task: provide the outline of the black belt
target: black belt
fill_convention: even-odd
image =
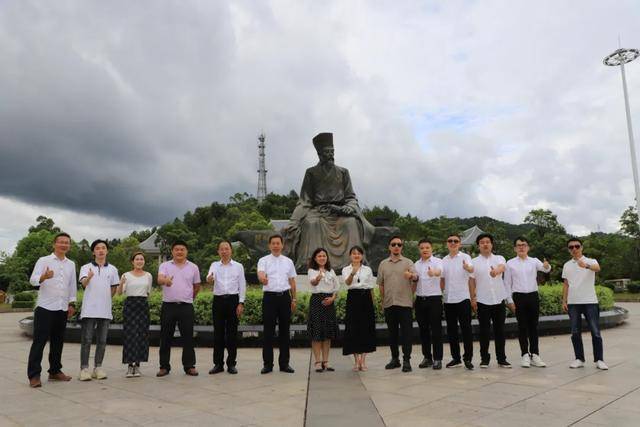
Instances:
[[[225,294],[221,295],[214,295],[214,298],[225,298],[239,297],[239,294]]]
[[[164,302],[163,300],[163,304],[178,305],[191,305],[194,303],[188,302]]]
[[[285,291],[278,291],[280,292],[274,291],[264,291],[265,294],[270,294],[276,296],[290,295],[290,291],[288,290]]]
[[[429,296],[416,296],[416,299],[425,299],[437,297],[440,298],[443,296],[441,295],[433,295]]]
[[[363,293],[371,291],[373,289],[363,288],[351,288],[353,289],[349,289],[348,292],[358,292]]]

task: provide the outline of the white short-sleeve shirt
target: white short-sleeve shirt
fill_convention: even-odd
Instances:
[[[214,281],[213,293],[218,296],[225,295],[239,295],[239,302],[244,302],[246,294],[246,283],[244,269],[243,265],[231,259],[226,265],[220,261],[216,261],[211,264],[208,272],[207,277],[213,275]]]
[[[440,286],[440,282],[442,271],[442,260],[432,255],[430,258],[426,260],[420,259],[415,262],[415,269],[419,277],[416,289],[416,295],[421,297],[430,296],[438,296],[443,295]],[[430,267],[432,271],[436,270],[440,270],[441,274],[437,276],[429,276],[428,273]]]
[[[492,254],[487,257],[480,255],[472,260],[474,271],[469,276],[475,279],[476,287],[476,294],[477,302],[487,305],[494,305],[499,304],[506,299],[510,303],[512,302],[511,297],[507,292],[502,273],[492,278],[490,274],[492,266],[494,269],[501,265],[506,265],[505,258],[499,255]]]
[[[505,273],[505,281],[510,292],[525,293],[530,293],[538,291],[537,276],[538,271],[547,273],[551,270],[551,266],[545,270],[543,263],[537,258],[528,257],[524,259],[516,256],[508,261]]]
[[[149,272],[145,272],[142,276],[136,276],[131,272],[127,272],[123,274],[125,281],[123,291],[124,295],[134,297],[147,297],[151,291],[152,287],[152,276]]]
[[[569,286],[567,304],[597,304],[598,300],[595,290],[595,272],[590,269],[580,267],[575,259],[571,259],[564,264],[562,272],[562,278],[567,280]],[[598,265],[597,260],[584,257],[580,258],[588,265]]]
[[[375,281],[373,275],[372,269],[368,266],[364,265],[361,265],[358,270],[353,277],[351,285],[347,285],[347,289],[373,289]],[[342,278],[345,283],[347,278],[351,273],[353,269],[352,265],[346,265],[342,270]]]
[[[317,285],[313,286],[310,282],[310,289],[311,293],[334,293],[339,291],[340,283],[337,276],[333,270],[323,272],[324,276]],[[308,269],[308,277],[309,281],[314,280],[320,273],[318,270],[312,269]]]
[[[76,275],[76,267],[75,263],[67,258],[59,259],[53,254],[39,258],[35,265],[29,282],[34,286],[39,286],[37,306],[50,311],[67,311],[69,303],[76,301],[77,288]],[[45,280],[41,283],[39,282],[40,278],[47,268],[53,272],[53,277]]]
[[[85,288],[82,303],[80,318],[91,318],[112,319],[112,301],[111,288],[119,285],[119,276],[116,267],[108,263],[101,267],[92,262],[82,266],[80,271],[79,278],[80,281],[88,276],[90,270],[92,270],[94,275]]]
[[[470,265],[473,259],[466,253],[459,252],[453,257],[448,255],[442,259],[442,277],[445,281],[444,298],[444,303],[458,303],[470,298],[469,287],[469,273],[463,267],[463,261]]]
[[[282,292],[290,289],[289,279],[298,277],[295,268],[295,267],[291,259],[283,255],[275,256],[270,254],[263,257],[258,261],[257,270],[259,272],[264,272],[266,275],[269,283],[263,287],[263,291],[268,292]]]

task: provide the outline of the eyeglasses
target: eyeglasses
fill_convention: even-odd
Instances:
[[[575,244],[577,245],[568,245],[568,249],[570,250],[574,249],[578,249],[582,246],[579,244]]]
[[[453,243],[451,244],[460,243],[460,240],[454,239],[449,239],[448,238],[447,243]]]
[[[520,243],[515,245],[517,247],[526,247],[529,245],[526,243]]]
[[[390,246],[393,247],[402,247],[403,245],[403,243],[391,243]]]

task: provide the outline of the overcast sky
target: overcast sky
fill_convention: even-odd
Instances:
[[[636,1],[314,1],[45,1],[5,0],[0,3],[0,250],[10,251],[39,214],[50,216],[75,238],[122,237],[134,229],[161,224],[211,201],[225,202],[236,192],[256,193],[257,135],[263,130],[267,137],[268,190],[281,193],[299,189],[305,169],[318,161],[310,141],[317,132],[333,131],[337,164],[349,168],[361,206],[386,205],[420,217],[486,215],[518,224],[532,208],[550,208],[571,232],[616,231],[621,212],[635,201],[619,69],[603,66],[602,58],[618,47],[618,34],[624,47],[640,47],[640,3]],[[640,137],[640,59],[626,67],[636,134]]]

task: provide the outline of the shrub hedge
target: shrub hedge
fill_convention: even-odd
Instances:
[[[562,285],[556,284],[539,286],[540,298],[540,312],[542,316],[562,313]],[[240,320],[240,324],[246,325],[257,324],[262,324],[262,292],[257,289],[247,289],[244,314]],[[194,303],[195,316],[197,325],[212,325],[212,300],[213,296],[211,292],[200,292]],[[292,324],[304,324],[307,320],[310,293],[299,292],[297,296],[297,307],[292,316]],[[149,297],[151,324],[159,324],[162,296],[160,290],[154,290]],[[596,292],[599,300],[599,304],[602,311],[610,310],[614,306],[613,291],[603,286],[596,286]],[[343,290],[339,293],[335,303],[339,323],[344,323],[347,291]],[[125,298],[122,294],[113,297],[113,309],[114,323],[122,323],[122,310]],[[376,291],[374,308],[377,322],[384,322],[384,317],[380,302],[380,296]],[[78,291],[77,313],[75,317],[79,317],[83,292]]]

